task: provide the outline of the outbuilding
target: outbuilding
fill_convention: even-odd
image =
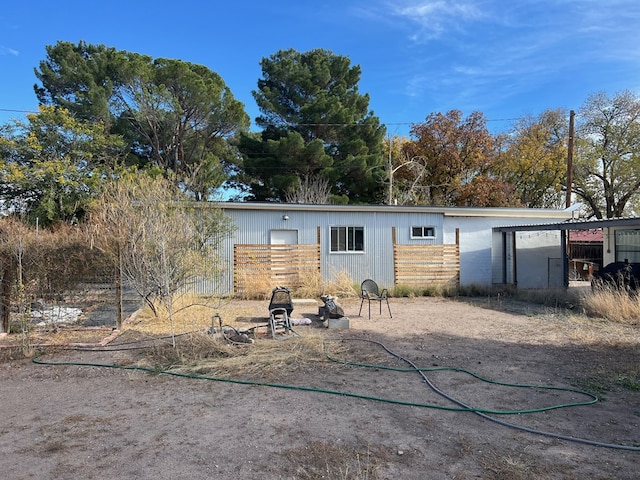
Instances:
[[[223,244],[222,251],[228,269],[220,286],[223,293],[241,293],[260,280],[273,285],[284,285],[293,288],[312,277],[329,283],[338,275],[345,275],[357,283],[370,277],[382,286],[428,287],[434,285],[470,286],[490,286],[511,281],[504,273],[504,259],[511,254],[502,234],[494,227],[561,222],[572,219],[576,209],[475,208],[381,205],[318,205],[274,203],[226,202],[217,204],[236,227]],[[518,286],[522,288],[549,288],[562,284],[562,261],[561,232],[552,230],[535,231],[516,231],[512,233],[518,244]]]

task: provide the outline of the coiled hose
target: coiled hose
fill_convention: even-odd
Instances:
[[[592,405],[598,402],[597,396],[585,391],[563,387],[502,383],[484,378],[472,372],[457,367],[440,367],[420,368],[410,360],[394,352],[382,343],[374,340],[358,338],[337,339],[337,340],[367,342],[378,346],[397,359],[407,364],[410,368],[404,369],[382,365],[343,361],[330,356],[327,351],[328,339],[324,344],[326,358],[333,362],[352,366],[418,373],[431,390],[457,406],[446,406],[416,402],[411,402],[342,391],[302,386],[216,377],[185,373],[168,370],[159,370],[147,367],[70,361],[44,361],[42,352],[32,358],[33,363],[41,365],[56,366],[82,366],[140,371],[192,379],[222,382],[235,384],[267,387],[327,394],[400,405],[441,410],[473,413],[487,420],[506,427],[529,433],[577,443],[613,449],[640,452],[640,447],[636,446],[610,443],[570,436],[527,427],[499,419],[494,415],[508,415],[534,413],[569,407]],[[472,407],[438,388],[425,373],[432,371],[453,371],[467,374],[481,381],[498,385],[512,387],[542,389],[571,392],[588,397],[587,401],[553,405],[534,409],[516,410],[491,410]],[[89,351],[111,351],[112,349],[83,349],[76,350]]]

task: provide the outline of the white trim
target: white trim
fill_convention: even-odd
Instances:
[[[365,252],[365,225],[329,225],[329,254],[349,254],[356,253],[360,254]],[[358,250],[359,249],[350,250],[348,249],[349,239],[349,229],[361,229],[362,231],[362,249]],[[332,250],[333,244],[332,233],[334,228],[338,229],[345,229],[345,250]],[[355,230],[354,231],[354,248],[355,246]]]
[[[432,225],[412,225],[408,228],[410,228],[410,239],[413,240],[422,240],[427,239],[432,240],[436,238],[436,227]],[[423,232],[423,234],[425,229],[430,229],[433,231],[433,235],[426,235],[414,236],[413,231],[414,228],[421,228]]]

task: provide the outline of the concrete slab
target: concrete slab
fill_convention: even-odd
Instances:
[[[349,318],[345,317],[341,317],[339,318],[330,318],[326,320],[327,324],[327,328],[332,329],[349,329]]]

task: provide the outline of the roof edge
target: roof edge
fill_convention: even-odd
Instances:
[[[502,226],[493,227],[493,231],[504,233],[511,232],[534,231],[545,231],[556,230],[560,231],[583,230],[587,230],[600,228],[621,227],[640,227],[640,217],[627,217],[625,218],[602,219],[590,220],[576,220],[557,223],[537,224]]]
[[[313,211],[358,212],[411,213],[427,213],[442,214],[446,216],[475,217],[489,216],[496,217],[555,218],[564,219],[572,218],[574,211],[567,209],[546,209],[495,207],[446,207],[422,206],[374,205],[331,205],[276,203],[259,202],[216,202],[212,204],[219,208],[231,210],[285,211]]]

